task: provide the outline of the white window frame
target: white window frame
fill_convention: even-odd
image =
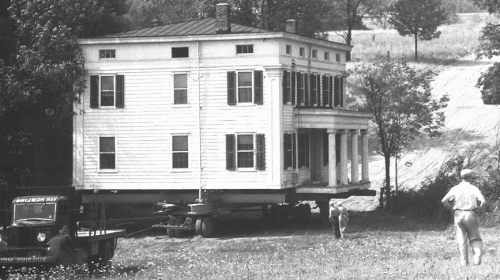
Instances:
[[[103,75],[99,75],[99,94],[98,98],[99,104],[99,109],[108,108],[115,109],[116,107],[116,74],[101,74]],[[105,77],[112,77],[113,81],[113,105],[102,105],[102,88],[101,90],[102,84],[102,78]]]
[[[190,74],[187,72],[176,72],[172,74],[172,105],[180,107],[185,106],[190,104],[189,99],[189,82]],[[186,75],[186,86],[185,91],[186,89],[186,103],[175,103],[175,91],[177,88],[176,89],[175,86],[175,75]],[[185,89],[183,88],[178,88],[179,89]]]
[[[236,104],[239,105],[255,105],[254,102],[254,88],[255,84],[254,73],[256,71],[252,70],[240,70],[236,71],[236,78],[235,76],[236,82],[235,80],[236,88]],[[250,73],[251,75],[251,79],[252,85],[250,86],[251,90],[251,101],[245,102],[240,102],[239,99],[239,92],[240,88],[239,83],[239,77],[240,73]],[[250,88],[247,86],[243,88]]]
[[[236,45],[236,54],[238,55],[253,54],[254,52],[254,45],[252,44],[244,44],[240,45]],[[241,47],[242,52],[238,52],[238,47]],[[251,53],[249,49],[249,48],[251,47]]]
[[[235,158],[236,162],[235,163],[237,172],[238,171],[256,171],[256,159],[257,161],[256,154],[256,133],[254,132],[247,132],[245,133],[235,133],[235,154],[236,154]],[[238,163],[239,153],[240,152],[252,152],[253,154],[253,167],[239,167]],[[253,150],[238,150],[238,138],[241,136],[248,136],[250,135],[252,136],[252,140]]]
[[[103,60],[116,59],[116,49],[99,49],[99,60]],[[106,57],[106,55],[104,56],[105,57],[101,56],[101,52],[105,54],[108,52],[109,52],[109,57]]]
[[[189,150],[190,152],[190,134],[185,133],[187,134],[171,134],[171,169],[174,171],[185,171],[190,170],[191,163]],[[186,167],[174,167],[173,157],[175,153],[187,153],[188,157],[188,166]],[[174,151],[174,137],[187,137],[187,142],[188,140],[187,147],[187,151]]]
[[[97,136],[97,142],[98,160],[97,158],[98,166],[98,172],[101,173],[116,173],[118,170],[118,143],[117,138],[115,135],[111,135],[103,134],[105,135],[101,135]],[[101,153],[100,146],[101,138],[114,138],[114,144],[115,152],[114,150],[115,162],[115,168],[113,169],[108,169],[110,168],[105,169],[101,169],[101,158],[100,160]]]

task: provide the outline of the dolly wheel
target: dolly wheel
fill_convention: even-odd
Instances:
[[[195,226],[195,234],[198,235],[202,235],[202,225],[203,217],[200,217],[196,219]]]
[[[176,238],[180,238],[184,236],[184,230],[178,229],[174,229],[174,234]],[[185,218],[181,217],[176,217],[174,221],[174,224],[177,226],[179,226],[183,224],[185,220]]]
[[[208,238],[213,237],[214,233],[214,229],[213,218],[210,216],[205,216],[202,221],[202,225],[201,232],[203,237]]]

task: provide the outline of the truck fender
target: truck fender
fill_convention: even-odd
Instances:
[[[65,235],[57,235],[53,237],[46,243],[49,247],[47,253],[47,255],[52,256],[56,256],[60,255],[64,247],[65,246],[69,246],[74,251],[74,247],[73,242],[70,237],[71,236]]]

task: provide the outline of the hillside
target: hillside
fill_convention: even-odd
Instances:
[[[483,105],[480,90],[475,85],[482,72],[489,68],[495,61],[485,59],[477,61],[472,53],[473,47],[468,54],[452,63],[437,66],[435,71],[439,72],[432,83],[432,89],[434,96],[438,98],[445,94],[449,95],[450,100],[445,111],[446,121],[442,136],[435,139],[420,139],[415,142],[412,150],[405,154],[398,164],[398,184],[400,188],[416,188],[427,178],[433,177],[443,162],[458,149],[462,149],[471,144],[479,142],[491,144],[495,143],[498,130],[497,126],[500,120],[500,105]],[[372,183],[372,188],[378,190],[382,187],[385,176],[383,157],[373,153],[370,159],[370,176]],[[372,210],[378,206],[378,197],[365,198],[353,197],[346,201],[348,208],[360,211]],[[394,160],[391,160],[391,185],[394,186]],[[463,27],[468,26],[471,22],[465,22]]]

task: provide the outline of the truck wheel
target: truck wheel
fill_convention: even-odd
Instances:
[[[184,231],[179,229],[174,229],[174,234],[176,238],[180,238],[184,236]],[[175,221],[175,225],[178,226],[182,225],[184,222],[185,218],[181,217],[176,217],[174,223]]]
[[[203,217],[200,217],[196,219],[195,228],[195,234],[198,235],[202,235],[202,223]]]
[[[76,255],[69,245],[64,245],[62,250],[59,256],[58,261],[58,265],[61,265],[66,267],[74,265],[76,262]]]
[[[203,237],[208,238],[213,237],[214,233],[214,230],[213,219],[211,216],[207,216],[203,218],[202,222],[202,226],[201,230],[202,234]]]
[[[168,237],[173,238],[174,236],[174,230],[171,228],[167,228],[167,233]],[[169,218],[168,225],[174,225],[174,220],[172,217],[170,220]]]

